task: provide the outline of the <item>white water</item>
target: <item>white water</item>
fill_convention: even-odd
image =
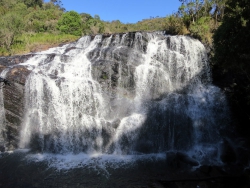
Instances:
[[[96,36],[93,40],[88,36],[81,38],[77,43],[39,53],[23,64],[33,71],[26,80],[25,90],[26,94],[25,105],[26,111],[22,127],[20,148],[31,148],[40,152],[60,154],[73,154],[91,156],[95,154],[99,156],[116,155],[146,154],[150,155],[164,152],[168,150],[186,150],[200,160],[201,154],[196,154],[209,148],[215,148],[219,138],[218,132],[221,126],[218,122],[222,119],[226,112],[225,100],[219,89],[211,85],[209,70],[205,48],[199,41],[183,36],[167,36],[162,33],[146,33],[147,40],[146,51],[142,52],[144,43],[142,33],[136,33],[133,43],[129,44],[135,52],[128,56],[127,61],[117,60],[119,64],[118,73],[118,85],[115,89],[111,87],[111,75],[107,79],[109,83],[108,88],[104,88],[92,75],[92,63],[87,56],[92,50],[101,49],[92,55],[92,61],[108,60],[113,62],[115,57],[121,50],[126,48],[128,35],[114,36],[104,39],[100,36]],[[134,68],[133,76],[134,82],[134,92],[126,87],[122,63]],[[142,55],[136,62],[136,53]],[[67,52],[65,50],[70,47],[75,48]],[[49,54],[54,54],[52,61]]]

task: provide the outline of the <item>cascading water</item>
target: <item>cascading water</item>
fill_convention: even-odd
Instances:
[[[120,155],[161,153],[172,150],[191,152],[197,159],[201,160],[204,153],[215,150],[220,139],[220,131],[226,123],[226,102],[224,96],[217,87],[211,85],[208,62],[205,47],[198,41],[185,36],[167,36],[163,32],[145,33],[138,32],[134,34],[115,35],[108,37],[98,35],[93,39],[89,36],[82,37],[75,43],[52,49],[37,54],[21,65],[29,67],[32,71],[25,84],[26,99],[25,108],[25,115],[22,127],[20,148],[30,148],[35,151],[48,153],[73,154],[85,153],[89,155],[94,153]]]

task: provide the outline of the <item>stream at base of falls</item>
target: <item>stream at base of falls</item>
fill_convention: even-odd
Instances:
[[[19,150],[14,152],[0,153],[0,187],[3,188],[119,188],[154,188],[175,187],[184,188],[211,187],[215,188],[234,187],[240,188],[245,186],[249,186],[249,177],[250,173],[237,165],[221,166],[201,166],[194,168],[180,163],[179,166],[171,166],[166,162],[165,158],[152,156],[142,160],[139,159],[129,163],[120,162],[112,163],[106,163],[104,167],[97,157],[92,159],[92,162],[78,167],[66,169],[68,168],[59,169],[55,167],[52,161],[46,160],[35,160],[30,160],[33,154],[31,154],[26,151]]]

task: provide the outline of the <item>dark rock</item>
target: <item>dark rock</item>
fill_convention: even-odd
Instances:
[[[69,47],[71,48],[67,48],[64,52],[64,54],[74,49],[76,49],[76,47]]]
[[[138,141],[135,149],[137,149],[135,150],[141,153],[145,153],[148,154],[152,152],[152,147],[154,147],[152,142],[150,141]]]
[[[4,57],[0,57],[0,70],[4,70],[8,66],[8,72],[5,77],[11,84],[10,86],[8,85],[3,88],[2,87],[4,100],[5,116],[5,128],[4,133],[6,141],[5,139],[6,144],[5,145],[7,150],[11,150],[17,148],[19,140],[20,128],[24,112],[24,94],[25,84],[27,77],[31,72],[25,67],[21,65],[16,65],[25,61],[33,55],[29,55],[20,56]],[[15,65],[17,66],[11,66]]]
[[[119,125],[120,123],[120,119],[116,119],[118,120],[113,121],[111,124],[112,127],[116,129]]]
[[[19,64],[24,62],[28,60],[29,58],[34,56],[34,54],[28,54],[24,55],[18,55],[12,56],[0,57],[0,69],[1,67],[2,66],[9,66]]]
[[[125,92],[129,91],[133,91],[135,86],[134,79],[134,73],[135,67],[140,63],[142,54],[136,52],[132,52],[129,48],[122,47],[114,51],[110,48],[102,51],[98,48],[92,51],[88,54],[88,58],[92,61],[92,75],[94,79],[101,83],[102,87],[106,93],[110,92],[114,94],[118,85],[121,87],[126,88]],[[132,64],[125,63],[129,61]]]
[[[213,166],[203,165],[204,166],[200,166],[197,170],[198,173],[199,171],[199,174],[204,175],[207,177],[217,177],[225,175],[227,175],[225,171],[221,168],[217,166]]]
[[[0,152],[4,152],[5,151],[5,147],[4,146],[0,146]]]
[[[249,150],[247,148],[239,147],[238,147],[236,152],[237,152],[238,157],[237,164],[240,165],[247,166],[249,163],[250,156],[249,155]]]
[[[184,166],[198,166],[199,164],[200,163],[193,158],[186,154],[187,153],[176,151],[171,151],[166,153],[166,158],[168,166],[175,168],[179,168]]]
[[[227,139],[223,139],[223,140],[220,144],[220,158],[223,163],[227,164],[231,164],[236,162],[237,161],[237,157],[236,152],[234,148]]]

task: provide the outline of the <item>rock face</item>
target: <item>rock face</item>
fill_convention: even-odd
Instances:
[[[220,140],[220,131],[227,124],[227,108],[225,98],[218,88],[211,85],[210,72],[205,48],[199,41],[183,36],[169,36],[162,32],[146,33],[144,31],[106,36],[98,35],[94,37],[88,36],[83,37],[74,43],[42,52],[23,56],[5,57],[0,58],[1,76],[11,81],[12,86],[1,89],[0,102],[2,109],[0,116],[4,119],[1,126],[2,135],[0,141],[0,145],[8,150],[14,149],[18,147],[30,148],[34,151],[54,153],[89,153],[94,152],[108,154],[128,154],[141,153],[145,154],[156,153],[174,150],[183,161],[197,165],[196,160],[200,162],[203,156],[203,151],[209,152],[215,149]],[[186,155],[179,151],[189,151],[190,155],[194,156],[194,161]]]
[[[6,86],[3,88],[1,90],[4,101],[1,108],[5,107],[4,117],[5,115],[5,121],[1,124],[2,130],[1,136],[5,141],[0,144],[2,148],[6,148],[8,150],[12,150],[18,147],[20,128],[21,123],[23,119],[24,111],[24,91],[25,83],[26,79],[30,72],[26,67],[18,64],[24,62],[33,55],[25,55],[23,56],[1,57],[0,60],[0,69],[5,78],[11,82],[11,86]],[[4,150],[6,149],[1,149]]]

